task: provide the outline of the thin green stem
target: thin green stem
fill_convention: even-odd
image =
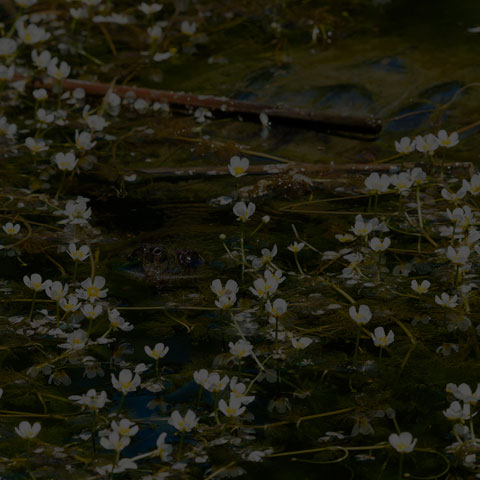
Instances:
[[[91,433],[92,441],[92,446],[93,454],[96,455],[96,410],[93,410],[92,429]]]
[[[421,208],[420,191],[420,185],[417,185],[416,194],[417,206],[418,216],[419,226],[421,231],[423,231],[423,221]]]
[[[177,455],[177,461],[180,461],[182,457],[184,440],[185,434],[185,430],[182,430],[181,434],[180,441],[179,449]]]
[[[360,324],[359,326],[358,324],[357,331],[356,340],[354,354],[353,360],[354,364],[357,362],[358,353],[361,330]]]
[[[399,466],[398,475],[398,479],[401,480],[403,477],[403,470],[404,458],[404,454],[400,454]]]
[[[66,170],[63,170],[61,180],[56,193],[55,196],[55,200],[57,200],[63,188],[65,182],[66,176]]]
[[[304,276],[305,275],[302,269],[298,259],[298,255],[296,251],[294,251],[294,256],[296,265],[300,273],[300,275]]]
[[[116,416],[118,417],[123,406],[124,401],[126,396],[125,393],[122,393],[122,396],[119,405],[117,409]]]
[[[244,232],[242,227],[240,243],[242,262],[242,272],[241,276],[242,282],[244,281],[245,261],[244,239]]]
[[[73,275],[72,284],[75,285],[76,279],[77,278],[78,264],[79,262],[77,258],[74,263],[74,268]]]
[[[28,320],[31,320],[33,315],[35,304],[37,293],[37,292],[38,291],[34,290],[31,307],[30,310]]]

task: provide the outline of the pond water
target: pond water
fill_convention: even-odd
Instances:
[[[245,478],[436,479],[472,479],[480,476],[480,446],[476,438],[479,389],[479,215],[476,141],[479,101],[480,7],[473,2],[392,0],[218,2],[179,0],[155,4],[86,0],[71,2],[7,0],[0,2],[0,95],[1,201],[0,350],[0,466],[2,479],[53,478],[184,479]],[[141,98],[145,91],[119,87],[135,87],[220,97],[272,106],[268,116],[206,109]],[[276,119],[275,108],[317,112],[343,121],[381,119],[383,130],[369,132]]]

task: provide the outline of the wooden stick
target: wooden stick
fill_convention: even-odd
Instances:
[[[297,173],[303,173],[309,176],[318,176],[323,177],[336,178],[340,175],[344,175],[369,174],[373,172],[384,173],[396,173],[419,166],[428,171],[434,169],[442,169],[441,164],[423,164],[408,162],[400,164],[309,164],[293,162],[286,164],[250,165],[247,174],[260,175],[267,175],[293,171]],[[230,175],[228,167],[222,166],[205,166],[185,167],[183,166],[178,168],[172,167],[148,168],[134,169],[136,173],[146,174],[152,177],[193,177],[226,176]],[[442,165],[446,173],[453,173],[457,172],[471,176],[474,172],[474,165],[470,162],[453,162]]]
[[[377,135],[382,127],[381,121],[372,116],[344,115],[308,110],[299,108],[275,106],[208,95],[198,95],[189,93],[159,90],[138,87],[118,86],[112,87],[108,84],[78,80],[66,79],[61,81],[63,90],[73,90],[81,87],[89,95],[103,96],[110,90],[123,98],[130,92],[134,93],[136,97],[151,101],[165,102],[171,105],[185,108],[194,107],[204,107],[216,112],[222,116],[240,116],[247,120],[258,120],[260,113],[265,113],[273,123],[292,125],[299,127],[330,132],[354,133],[373,136]],[[33,87],[51,89],[56,85],[56,81],[50,77],[33,78]],[[24,75],[16,74],[14,80],[25,80],[31,78]]]

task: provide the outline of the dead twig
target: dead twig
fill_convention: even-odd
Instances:
[[[371,116],[346,115],[308,110],[299,108],[275,106],[208,95],[198,95],[190,93],[168,91],[118,85],[112,88],[109,84],[69,79],[63,79],[61,85],[63,90],[73,90],[80,87],[89,95],[103,96],[110,90],[123,98],[130,92],[134,93],[136,97],[151,101],[165,102],[173,106],[188,108],[207,108],[222,116],[240,116],[244,119],[258,121],[260,114],[265,113],[273,123],[293,125],[293,126],[336,133],[348,133],[375,136],[379,133],[382,127],[381,121]],[[56,85],[57,81],[49,77],[33,79],[33,87],[51,89]],[[28,79],[28,76],[17,74],[13,80],[15,81]]]

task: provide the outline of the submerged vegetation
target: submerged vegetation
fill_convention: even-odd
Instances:
[[[359,84],[321,82],[310,89],[294,84],[317,55],[328,63],[331,45],[369,29],[368,15],[378,18],[389,2],[354,0],[338,2],[279,1],[251,2],[168,1],[163,4],[89,0],[70,2],[19,0],[0,2],[4,20],[0,27],[0,171],[0,330],[0,418],[0,467],[2,478],[217,479],[235,477],[399,479],[463,479],[480,477],[480,450],[477,405],[480,400],[479,357],[480,176],[475,169],[471,135],[479,126],[466,94],[478,87],[456,57],[460,81],[444,78],[406,106],[393,85],[393,99],[368,91],[368,72],[377,71],[377,86],[392,72],[408,84],[407,68],[395,57],[383,57],[353,68]],[[385,117],[385,131],[377,140],[351,132],[304,132],[294,126],[278,128],[265,111],[250,123],[241,118],[224,118],[205,107],[151,101],[152,88],[253,100],[267,99],[270,104]],[[341,63],[329,63],[341,78],[354,74],[342,71]]]

